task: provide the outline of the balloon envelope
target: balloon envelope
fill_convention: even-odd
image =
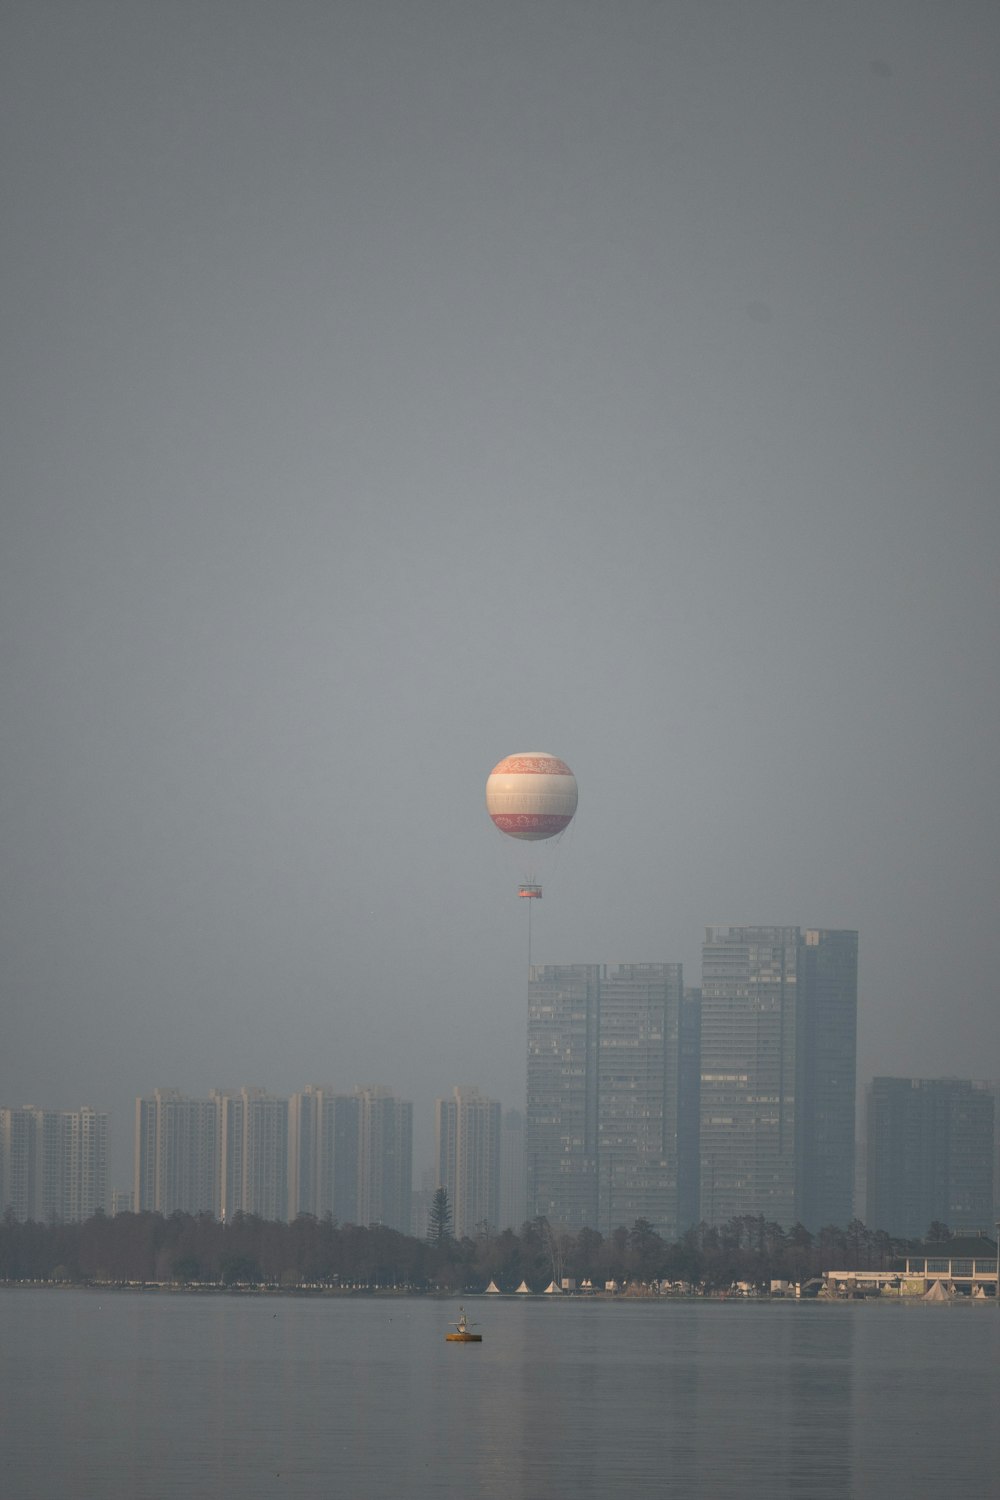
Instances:
[[[562,832],[570,822],[576,810],[578,797],[576,780],[570,769],[562,760],[541,751],[506,756],[492,771],[486,783],[486,806],[492,821],[504,833],[515,838],[531,841],[548,839]]]

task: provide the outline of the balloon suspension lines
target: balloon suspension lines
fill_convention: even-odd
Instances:
[[[542,898],[542,886],[534,883],[525,883],[518,888],[518,897],[528,900],[528,937],[527,952],[529,975],[532,961],[532,902]]]

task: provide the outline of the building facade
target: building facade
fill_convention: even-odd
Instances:
[[[680,1234],[700,1222],[700,1085],[701,1063],[701,988],[685,987],[680,1010],[680,1055],[678,1085],[678,1153],[677,1223]]]
[[[173,1213],[219,1213],[219,1112],[216,1100],[191,1099],[174,1089],[154,1089],[152,1096],[135,1100],[133,1202],[137,1211],[155,1211],[167,1216]]]
[[[17,1220],[79,1222],[108,1209],[108,1115],[87,1106],[77,1110],[50,1110],[27,1106],[0,1109],[0,1213],[10,1212]]]
[[[520,1230],[527,1216],[525,1140],[524,1114],[519,1110],[510,1109],[503,1112],[501,1127],[501,1183],[499,1225],[500,1229]]]
[[[774,927],[708,927],[706,931],[702,963],[700,1145],[701,1169],[700,1201],[702,1217],[713,1226],[735,1217],[753,1214],[789,1227],[796,1219],[796,1030],[798,1015],[798,929]]]
[[[679,1165],[685,1150],[681,1113],[693,1085],[684,1079],[685,1052],[681,1040],[683,985],[681,964],[538,966],[529,973],[526,1153],[529,1216],[543,1215],[553,1224],[570,1228],[587,1226],[605,1231],[643,1219],[667,1237],[678,1233]]]
[[[40,1218],[36,1208],[35,1158],[34,1141],[37,1111],[31,1107],[0,1109],[0,1215],[10,1214],[19,1222]]]
[[[239,1090],[216,1092],[213,1096],[219,1108],[219,1176],[220,1196],[219,1217],[227,1221],[237,1213],[252,1214],[267,1220],[286,1220],[288,1211],[288,1099],[267,1094],[264,1089],[245,1087]]]
[[[797,1106],[799,1139],[796,1217],[813,1232],[830,1225],[846,1227],[853,1217],[855,1183],[857,1014],[858,1004],[858,935],[856,931],[806,929],[800,945]]]
[[[358,1133],[359,1105],[357,1097],[338,1093],[331,1087],[311,1086],[291,1096],[289,1103],[289,1217],[304,1213],[320,1217],[329,1216],[341,1223],[357,1223],[358,1205],[359,1137]]]
[[[678,1164],[678,1115],[680,1100],[680,1017],[683,988],[680,964],[624,964],[601,971],[598,1052],[598,1228],[605,1234],[643,1218],[660,1233],[672,1238],[677,1233]]]
[[[413,1103],[398,1099],[390,1090],[379,1085],[356,1090],[358,1131],[358,1172],[357,1223],[367,1226],[382,1224],[406,1234],[410,1233],[412,1188],[412,1145]]]
[[[159,1088],[135,1101],[132,1189],[117,1196],[117,1209],[163,1213],[208,1213],[225,1220],[240,1212],[283,1221],[301,1212],[332,1217],[342,1223],[383,1224],[409,1233],[412,1178],[412,1105],[383,1088],[360,1089],[347,1096],[315,1085],[287,1099],[258,1088],[213,1091],[209,1099],[192,1099],[172,1088]],[[108,1114],[86,1107],[74,1111],[0,1107],[0,1215],[8,1211],[18,1220],[77,1222],[109,1209]]]
[[[994,1081],[973,1081],[973,1087],[978,1090],[987,1092],[994,1100],[994,1142],[993,1165],[993,1192],[994,1218],[991,1222],[995,1225],[997,1218],[1000,1218],[1000,1086]]]
[[[552,1223],[570,1228],[597,1227],[599,1220],[598,1177],[598,1058],[601,970],[599,964],[531,967],[528,988],[527,1095],[525,1138],[528,1217],[544,1216]]]
[[[499,1102],[487,1098],[474,1086],[457,1086],[451,1098],[438,1098],[435,1107],[435,1124],[438,1184],[447,1190],[452,1212],[452,1229],[456,1238],[470,1237],[487,1228],[495,1231],[499,1226],[500,1208],[502,1110]]]
[[[788,1228],[798,1220],[814,1232],[826,1225],[847,1226],[854,1214],[858,937],[855,931],[788,927],[709,927],[703,949],[701,1019],[700,1214],[708,1224],[718,1226],[737,1216],[759,1216]]]
[[[412,1164],[412,1107],[384,1088],[360,1089],[351,1094],[338,1093],[331,1087],[312,1085],[286,1099],[257,1088],[213,1091],[208,1100],[192,1100],[172,1089],[157,1089],[150,1097],[137,1099],[135,1114],[133,1200],[138,1210],[197,1213],[207,1211],[224,1220],[242,1212],[271,1220],[289,1220],[301,1213],[357,1224],[384,1223],[404,1230],[409,1223]]]
[[[947,1225],[952,1231],[983,1232],[994,1222],[994,1100],[992,1092],[967,1080],[876,1077],[869,1088],[867,1115],[867,1224],[897,1237],[918,1238],[926,1234],[933,1223]]]

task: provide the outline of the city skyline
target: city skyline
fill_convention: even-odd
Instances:
[[[135,1098],[132,1187],[117,1187],[108,1174],[108,1114],[87,1105],[74,1110],[0,1106],[0,1210],[22,1220],[75,1222],[97,1211],[209,1214],[223,1221],[243,1212],[290,1222],[300,1213],[344,1223],[385,1222],[387,1201],[380,1189],[359,1191],[359,1178],[371,1169],[359,1154],[361,1110],[381,1107],[403,1122],[400,1148],[389,1142],[402,1183],[417,1180],[412,1161],[411,1104],[383,1087],[356,1090],[352,1096],[311,1085],[286,1099],[259,1088],[213,1091],[208,1099],[191,1098],[174,1087]],[[843,1228],[859,1216],[870,1230],[918,1240],[932,1222],[948,1224],[956,1234],[980,1232],[993,1223],[1000,1163],[1000,1084],[989,1080],[891,1077],[874,1078],[867,1091],[866,1136],[858,1143],[864,1163],[853,1187],[858,1206],[808,1221],[813,1195],[795,1202],[795,1220],[813,1231],[827,1225]],[[518,1230],[539,1206],[526,1202],[524,1121],[519,1111],[505,1109],[472,1085],[456,1085],[449,1100],[439,1098],[437,1166],[422,1173],[425,1187],[387,1205],[394,1226],[422,1238],[433,1182],[447,1189],[456,1236],[474,1235],[487,1225]],[[697,1222],[717,1227],[746,1215],[767,1219],[773,1205],[764,1199],[727,1203],[723,1211],[673,1216],[647,1197],[627,1159],[640,1160],[646,1122],[632,1142],[618,1135],[615,1180],[602,1193],[600,1148],[590,1189],[596,1223],[572,1209],[579,1194],[569,1194],[569,1216],[604,1234],[654,1213],[653,1227],[667,1239]],[[227,1137],[233,1140],[234,1104],[242,1157],[270,1155],[269,1165],[244,1168],[239,1188],[225,1162]],[[566,966],[545,976],[548,987],[587,978],[588,966]],[[815,1160],[816,1141],[807,1130],[804,1158]],[[461,1109],[473,1118],[462,1143]],[[612,1026],[612,1047],[621,1028]],[[682,1172],[676,1172],[679,1202]]]
[[[409,1090],[394,1084],[392,1088],[401,1095],[413,1096],[415,1109],[414,1124],[416,1157],[414,1170],[418,1172],[436,1160],[434,1111],[435,1107],[433,1097],[412,1095]],[[118,1127],[112,1129],[112,1187],[132,1180],[131,1135],[129,1133],[127,1146],[122,1144],[124,1137],[120,1122],[126,1116],[130,1122],[137,1097],[129,1091],[127,1109],[118,1115]],[[217,1079],[210,1078],[201,1090],[189,1084],[180,1091],[191,1097],[203,1092],[206,1096],[217,1091],[224,1093],[259,1086],[245,1082],[235,1085],[220,1086]],[[341,1080],[336,1086],[311,1084],[306,1086],[307,1090],[320,1089],[335,1094],[348,1094],[369,1085]],[[509,1094],[503,1096],[504,1108],[523,1109],[526,1099],[526,1079]],[[863,1138],[863,1122],[860,1112],[863,1108],[864,1092],[870,1080],[862,1075],[858,1070],[858,1116],[856,1124],[858,1142]],[[287,1085],[277,1092],[290,1097],[303,1087],[297,1082],[294,1071]],[[523,1048],[526,1022],[525,1002],[522,994],[519,1004]],[[863,1021],[861,1010],[863,991],[859,994],[858,1031]],[[114,1125],[117,1112],[109,1105],[106,1110]],[[371,1077],[374,1070],[361,1068],[362,1077]],[[701,991],[687,986],[686,993],[700,996]],[[337,1054],[336,1039],[331,1042],[331,1054]],[[616,965],[593,964],[594,968],[611,967]],[[444,1087],[449,1091],[455,1086],[449,1082]],[[653,960],[654,966],[662,964],[663,960]],[[484,1069],[479,1069],[480,1076],[486,1076]],[[150,1090],[163,1086],[152,1084]],[[851,1034],[856,1046],[856,1033]],[[624,967],[643,967],[633,964]],[[439,1089],[434,1097],[441,1095]],[[558,968],[568,965],[554,965]],[[691,972],[698,973],[698,967]],[[890,1057],[890,1067],[894,1060]],[[321,1066],[317,1071],[325,1071]],[[489,1092],[483,1084],[484,1091]]]
[[[6,0],[2,13],[0,452],[0,1189],[47,1216],[98,1201],[215,1202],[225,1221],[176,1213],[0,1227],[9,1287],[2,1370],[10,1485],[26,1495],[307,1491],[318,1474],[346,1493],[601,1494],[736,1496],[988,1493],[997,1468],[995,1429],[974,1408],[996,1375],[997,1251],[964,1222],[952,1256],[929,1246],[898,1296],[955,1273],[968,1306],[897,1316],[860,1298],[825,1312],[767,1289],[817,1291],[821,1275],[894,1259],[891,1224],[770,1222],[877,1213],[927,1234],[920,1215],[1000,1213],[1000,989],[994,952],[1000,870],[1000,182],[1000,7],[995,0],[291,0]],[[423,1237],[438,1175],[450,1176],[465,1227],[493,1207],[499,1109],[500,1219],[525,1211],[526,1230],[437,1246]],[[444,1342],[462,1296],[493,1278],[509,1297],[482,1300],[480,1346]],[[617,1304],[542,1297],[566,1277]],[[695,1213],[722,1226],[671,1239]]]
[[[804,1013],[809,1019],[808,1044],[799,1053],[794,1067],[796,1087],[811,1071],[850,1078],[848,1088],[839,1090],[840,1098],[848,1098],[856,1086],[856,1108],[836,1104],[837,1093],[809,1092],[811,1116],[807,1126],[812,1142],[808,1154],[799,1158],[797,1182],[786,1190],[796,1196],[804,1216],[811,1221],[846,1222],[844,1204],[850,1202],[863,1209],[867,1107],[872,1081],[854,1073],[858,1024],[857,934],[819,928],[705,928],[706,942],[714,934],[786,934],[800,944],[805,974],[809,974],[812,998]],[[266,1088],[244,1084],[239,1089],[211,1087],[211,1100],[237,1097],[288,1098],[288,1172],[298,1171],[301,1152],[306,1174],[311,1153],[314,1169],[323,1130],[333,1132],[333,1124],[322,1125],[324,1098],[333,1106],[345,1097],[368,1092],[402,1098],[395,1090],[359,1084],[350,1089],[314,1084],[274,1095]],[[131,1095],[136,1120],[131,1135],[114,1128],[113,1110],[101,1109],[102,1119],[111,1121],[108,1193],[136,1190],[135,1146],[141,1109],[152,1101]],[[441,1103],[424,1100],[409,1104],[414,1119],[412,1168],[416,1180],[432,1161],[437,1172],[440,1159],[434,1117]],[[675,996],[674,1047],[691,1046],[690,1021],[686,1037],[680,1020],[683,1004],[695,1007],[698,1064],[702,1074],[706,1066],[702,1049],[703,989],[683,986],[683,996]],[[689,1177],[687,1192],[701,1197],[701,1218],[715,1191],[705,1175],[710,1149],[698,1168],[697,1156],[686,1168],[683,1158],[674,1165],[675,1191],[683,1197],[685,1169]],[[651,970],[672,971],[681,984],[682,964],[618,964],[619,975]],[[608,973],[615,965],[550,965],[551,973]],[[189,1105],[199,1102],[196,1096],[172,1085],[156,1087],[151,1095],[177,1098]],[[296,1189],[301,1204],[322,1203],[321,1213],[331,1206],[316,1187]],[[695,1108],[694,1119],[705,1110],[712,1084],[703,1096],[699,1085],[688,1109]],[[525,1092],[497,1107],[517,1115],[526,1101]],[[685,1086],[681,1080],[673,1107],[679,1124],[683,1118]],[[970,1081],[978,1088],[996,1089],[993,1081],[974,1075]],[[817,1027],[817,1009],[828,1011],[825,1025]],[[67,1113],[66,1104],[48,1105],[48,1112]],[[851,1000],[845,1012],[837,997],[842,991]],[[532,982],[528,980],[528,1018],[530,1023]],[[844,1146],[852,1134],[855,1150],[849,1154]],[[36,1108],[10,1102],[7,1109]],[[702,985],[705,978],[705,948],[703,952]],[[530,1070],[531,1044],[529,1036],[527,1056]],[[844,991],[842,976],[846,971],[848,987]],[[887,1076],[894,1078],[906,1076],[898,1072]],[[613,986],[603,982],[610,995]],[[127,1154],[128,1168],[121,1169]],[[850,945],[840,953],[844,940]]]
[[[997,1082],[880,1076],[870,1081],[861,1133],[856,1135],[856,1051],[859,980],[857,931],[786,926],[705,928],[699,988],[686,985],[681,963],[533,965],[526,992],[525,1116],[466,1082],[435,1101],[435,1166],[429,1174],[414,1164],[413,1103],[381,1084],[342,1094],[331,1084],[306,1086],[286,1097],[259,1086],[212,1090],[208,1099],[191,1098],[172,1085],[135,1098],[132,1189],[126,1196],[108,1174],[108,1114],[86,1106],[77,1111],[0,1107],[0,1198],[16,1217],[75,1218],[127,1198],[137,1211],[210,1213],[224,1221],[242,1213],[289,1221],[301,1212],[346,1223],[383,1223],[406,1232],[423,1220],[435,1185],[447,1189],[455,1235],[465,1239],[485,1225],[514,1228],[510,1213],[544,1217],[555,1227],[601,1231],[643,1220],[668,1240],[698,1223],[716,1227],[749,1216],[814,1232],[867,1212],[870,1227],[913,1236],[930,1216],[968,1231],[991,1220],[998,1171]]]
[[[0,1098],[100,1101],[127,1132],[134,1079],[182,1081],[192,1094],[260,1079],[286,1093],[314,1071],[346,1088],[376,1077],[429,1102],[465,1078],[504,1101],[522,1094],[526,914],[515,888],[534,873],[532,961],[677,961],[694,977],[705,924],[815,921],[865,934],[859,1076],[1000,1076],[993,940],[1000,840],[994,759],[1000,721],[998,390],[996,8],[845,5],[452,4],[253,7],[234,28],[228,8],[13,3],[4,32],[5,334],[0,696],[3,705]],[[532,873],[489,821],[484,784],[501,757],[536,748],[566,760],[580,788],[575,821]]]

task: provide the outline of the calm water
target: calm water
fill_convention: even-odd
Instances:
[[[1000,1494],[1000,1312],[995,1306],[677,1302],[655,1303],[467,1299],[485,1337],[482,1345],[446,1345],[443,1335],[459,1304],[426,1298],[319,1299],[9,1290],[0,1293],[0,1491],[7,1500],[166,1500],[173,1497],[317,1497],[520,1500],[631,1496],[809,1500],[813,1497],[994,1497]]]

